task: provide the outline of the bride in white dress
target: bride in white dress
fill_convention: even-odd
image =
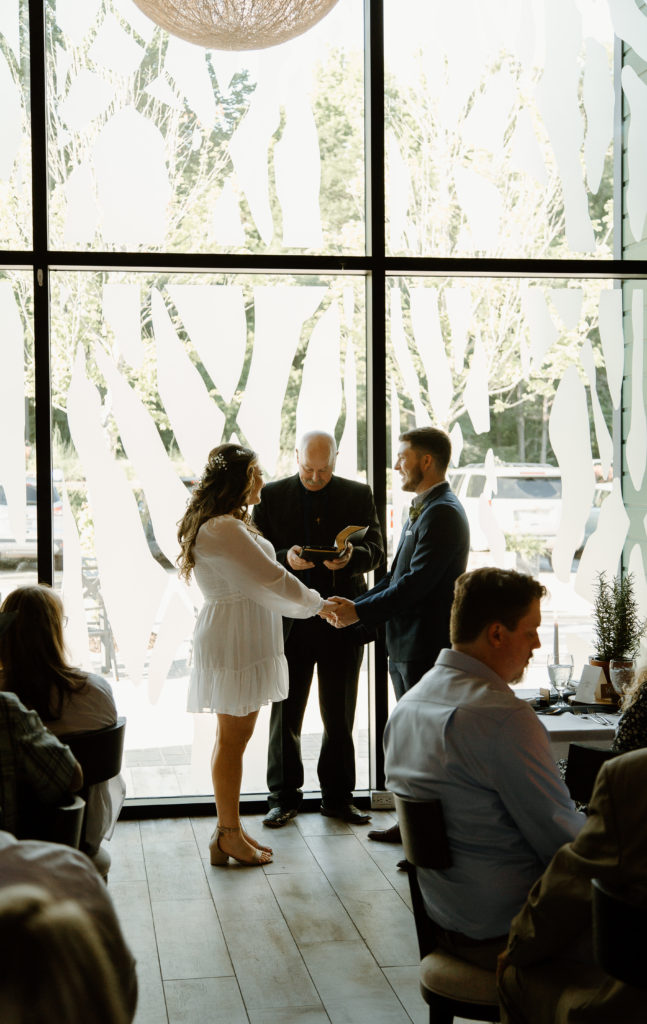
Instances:
[[[334,605],[304,585],[276,561],[273,546],[251,525],[246,507],[258,503],[264,480],[254,452],[242,446],[225,444],[212,449],[202,479],[197,483],[178,530],[181,552],[178,562],[181,577],[188,580],[192,571],[205,600],[195,627],[193,664],[187,705],[189,711],[217,713],[218,725],[211,766],[218,823],[210,842],[211,865],[227,863],[229,856],[246,865],[270,863],[272,848],[261,846],[242,829],[239,813],[243,755],[262,705],[285,698],[288,691],[288,672],[283,650],[282,616],[304,619],[316,614],[334,619]]]

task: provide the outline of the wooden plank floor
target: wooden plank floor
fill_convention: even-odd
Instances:
[[[210,867],[207,844],[215,823],[212,818],[170,819],[119,823],[109,846],[113,861],[108,884],[127,939],[137,959],[140,994],[136,1024],[396,1024],[426,1024],[428,1013],[418,991],[417,949],[406,875],[395,868],[402,847],[367,841],[367,827],[355,827],[308,812],[278,831],[262,828],[260,816],[245,818],[247,830],[274,847],[274,862],[264,868]],[[385,828],[395,820],[389,812],[374,812],[372,825]]]

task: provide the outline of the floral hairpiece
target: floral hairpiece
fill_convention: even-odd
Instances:
[[[212,468],[220,470],[221,469],[226,470],[229,464],[221,451],[212,459]],[[239,448],[235,448],[233,452],[234,455],[243,456],[249,454],[243,449]]]

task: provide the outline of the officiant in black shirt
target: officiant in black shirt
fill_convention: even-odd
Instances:
[[[270,810],[263,823],[273,828],[281,827],[297,814],[301,804],[304,775],[301,753],[301,730],[315,665],[317,669],[323,735],[317,771],[322,795],[321,814],[357,824],[369,822],[370,815],[361,813],[351,802],[355,781],[355,756],[352,735],[364,638],[359,630],[336,630],[316,615],[312,619],[286,621],[285,653],[289,668],[289,694],[284,701],[272,704],[267,775]],[[295,574],[305,585],[315,588],[323,597],[335,594],[353,599],[366,591],[365,573],[380,566],[384,560],[384,545],[370,486],[333,475],[337,451],[334,437],[321,431],[304,434],[297,450],[297,475],[267,484],[253,512],[253,522],[274,545],[278,561]],[[349,543],[341,557],[315,564],[300,557],[302,547],[331,547],[338,533],[350,525],[369,528],[359,544]]]

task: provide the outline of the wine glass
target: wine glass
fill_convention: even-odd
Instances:
[[[612,685],[617,694],[622,697],[625,690],[633,680],[634,670],[634,664],[633,660],[617,659],[611,659],[609,666],[609,674]]]
[[[564,698],[564,693],[572,677],[573,671],[573,655],[560,652],[556,660],[554,653],[547,655],[547,664],[550,680],[558,695],[558,700],[554,706],[555,710],[569,709],[569,705]]]

